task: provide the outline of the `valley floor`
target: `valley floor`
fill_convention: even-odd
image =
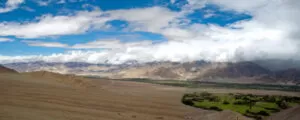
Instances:
[[[224,93],[235,92],[265,94],[274,94],[293,95],[300,96],[300,94],[295,92],[268,91],[258,90],[215,89],[213,88],[199,89],[191,89],[135,82],[105,80],[81,78],[90,83],[86,86],[76,85],[76,82],[71,84],[61,84],[61,82],[57,82],[55,77],[46,81],[42,78],[38,78],[23,74],[0,74],[0,120],[135,120],[133,119],[140,120],[234,120],[232,119],[246,120],[251,119],[230,111],[215,112],[199,109],[187,106],[181,103],[182,95],[187,92],[199,91],[220,92]]]

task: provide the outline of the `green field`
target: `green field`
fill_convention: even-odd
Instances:
[[[252,117],[259,120],[274,113],[278,112],[283,109],[286,109],[295,105],[300,104],[300,97],[278,96],[261,95],[243,94],[213,94],[205,92],[201,93],[196,93],[186,94],[183,96],[182,101],[184,104],[204,109],[220,111],[225,110],[229,110],[237,112],[249,117]]]

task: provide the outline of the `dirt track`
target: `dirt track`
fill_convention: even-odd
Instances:
[[[133,119],[140,120],[230,120],[239,118],[239,120],[248,119],[238,114],[228,111],[219,112],[209,111],[194,108],[181,104],[180,101],[183,93],[188,91],[185,89],[143,83],[102,80],[87,80],[91,85],[87,87],[82,87],[71,84],[63,84],[59,83],[55,80],[48,80],[46,81],[41,78],[37,78],[26,75],[18,75],[2,74],[0,77],[0,120],[135,120]]]

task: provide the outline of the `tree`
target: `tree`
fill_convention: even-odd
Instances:
[[[186,104],[187,105],[193,106],[194,104],[193,100],[191,99],[182,99],[182,103]]]
[[[231,104],[226,100],[225,101],[224,99],[223,104],[228,105],[226,104]]]
[[[248,100],[249,106],[250,111],[255,104],[256,104],[257,100],[250,99]]]
[[[281,101],[277,101],[276,103],[281,109],[285,109],[289,107],[287,102],[283,100],[279,100]]]

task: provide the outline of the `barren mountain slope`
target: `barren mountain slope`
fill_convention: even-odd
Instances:
[[[52,82],[56,82],[72,86],[82,87],[86,87],[91,86],[90,81],[90,80],[85,79],[85,78],[73,75],[64,75],[56,73],[54,73],[46,71],[38,71],[34,72],[22,73],[23,74],[34,78],[37,79],[44,81]]]
[[[300,70],[296,69],[288,69],[286,70],[277,71],[276,74],[276,79],[287,83],[290,82],[297,83],[295,84],[300,84]]]
[[[18,72],[12,69],[7,68],[1,65],[0,66],[0,74],[3,73],[16,73]]]
[[[135,119],[140,120],[181,120],[193,118],[217,120],[219,119],[211,119],[209,116],[217,114],[220,115],[228,113],[201,110],[183,105],[180,101],[184,91],[180,89],[173,90],[168,87],[164,86],[131,82],[121,82],[105,80],[91,80],[94,86],[90,86],[83,89],[76,87],[66,85],[57,81],[55,77],[49,82],[40,82],[43,81],[42,77],[36,78],[35,76],[7,74],[4,76],[0,76],[0,108],[0,119],[3,120],[72,120],[120,120],[131,120]],[[249,119],[239,115],[239,119],[243,120]]]
[[[299,75],[298,77],[299,70],[295,69],[291,69],[279,71],[275,72],[261,66],[253,62],[237,62],[233,63],[229,62],[215,62],[197,61],[180,63],[178,62],[172,62],[164,61],[166,62],[161,62],[139,63],[135,62],[123,64],[100,64],[78,63],[74,62],[68,63],[49,63],[43,62],[21,63],[16,63],[6,64],[4,65],[10,68],[13,68],[19,71],[48,71],[57,73],[68,74],[73,74],[85,76],[98,76],[102,77],[119,79],[126,78],[146,78],[156,80],[194,80],[215,82],[230,83],[245,83],[268,84],[284,84],[295,85],[300,83]]]

